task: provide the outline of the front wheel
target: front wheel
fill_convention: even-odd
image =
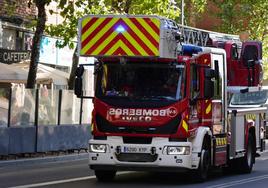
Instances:
[[[97,181],[104,182],[108,182],[113,180],[116,174],[116,171],[111,171],[99,170],[95,170],[95,174],[97,179],[99,180]]]
[[[204,148],[203,148],[201,152],[201,155],[198,169],[193,172],[194,174],[194,180],[197,182],[203,182],[207,179],[208,175],[209,168],[210,164],[210,159],[209,150]]]

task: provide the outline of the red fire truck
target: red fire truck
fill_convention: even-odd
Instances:
[[[94,170],[99,181],[113,180],[117,171],[130,170],[155,171],[172,171],[191,170],[197,181],[205,181],[210,167],[236,167],[242,172],[250,173],[255,160],[256,152],[261,149],[262,141],[261,134],[266,108],[228,108],[228,98],[230,94],[227,89],[228,81],[227,74],[229,70],[227,61],[232,55],[236,56],[237,51],[229,48],[229,42],[224,41],[225,45],[221,48],[209,47],[200,47],[182,44],[187,39],[180,30],[179,26],[171,20],[156,16],[119,16],[112,15],[102,16],[90,15],[79,19],[79,55],[95,57],[97,61],[95,65],[95,95],[93,99],[94,109],[92,113],[92,137],[89,142],[89,167]],[[82,80],[84,65],[77,67],[75,94],[79,97],[84,97],[82,87]],[[256,46],[258,58],[253,60],[249,57],[250,63],[260,60],[261,49]],[[234,86],[244,86],[243,90],[232,90],[237,92],[246,91],[248,84],[243,84]],[[253,82],[250,77],[250,86],[259,84],[256,78]],[[251,53],[252,48],[244,50],[244,54]],[[241,60],[232,60],[232,62],[239,64]],[[257,69],[249,69],[249,75]],[[249,44],[256,45],[253,41]],[[248,66],[248,62],[243,64]]]

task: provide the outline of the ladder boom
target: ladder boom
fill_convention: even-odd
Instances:
[[[183,42],[187,44],[191,44],[201,46],[207,46],[212,44],[209,44],[209,40],[218,41],[225,41],[229,40],[234,41],[240,43],[240,40],[238,35],[233,35],[229,34],[221,33],[205,30],[195,28],[178,24],[178,28],[183,38]]]

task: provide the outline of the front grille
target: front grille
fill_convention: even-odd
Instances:
[[[117,155],[116,154],[117,160],[124,162],[153,162],[157,160],[158,155],[156,153],[155,155],[142,153],[121,153]]]
[[[115,133],[123,133],[150,134],[173,134],[177,132],[179,123],[180,123],[181,118],[179,117],[177,117],[172,120],[166,124],[161,126],[152,126],[148,127],[140,126],[134,126],[124,125],[118,126],[114,125],[98,114],[96,116],[96,121],[97,127],[100,132]]]

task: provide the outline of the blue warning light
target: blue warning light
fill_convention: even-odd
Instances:
[[[119,25],[116,29],[117,32],[120,33],[124,32],[125,30],[125,28],[121,25]]]
[[[200,47],[195,45],[187,44],[183,44],[182,47],[182,51],[183,55],[187,55],[192,56],[194,54],[198,54],[198,52],[202,52],[204,50]]]

